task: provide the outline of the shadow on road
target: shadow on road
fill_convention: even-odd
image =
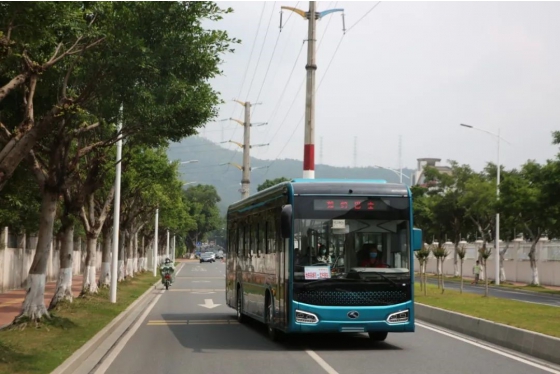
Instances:
[[[163,320],[182,346],[194,352],[209,353],[205,350],[236,350],[259,351],[282,351],[286,350],[297,351],[308,349],[319,351],[372,350],[376,351],[391,350],[401,350],[401,348],[386,342],[373,342],[364,334],[311,334],[301,335],[297,334],[286,336],[279,342],[273,342],[268,338],[265,326],[258,322],[250,319],[242,324],[237,323],[235,315],[230,313],[217,314],[191,313],[182,314],[162,314]],[[391,333],[388,338],[390,342]]]

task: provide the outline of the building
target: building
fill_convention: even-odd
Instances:
[[[451,175],[452,171],[451,167],[447,166],[438,165],[436,164],[442,160],[438,158],[417,158],[417,169],[413,177],[412,185],[421,185],[425,183],[424,172],[425,167],[428,166],[436,168],[439,171]]]

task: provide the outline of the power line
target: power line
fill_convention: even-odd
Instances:
[[[274,6],[276,2],[274,2],[273,5],[271,14],[268,23],[261,47],[260,51],[254,71],[252,80],[251,81],[247,94],[246,99],[247,102],[249,99],[250,92],[257,73],[260,61],[264,48],[264,47],[270,27],[273,15],[274,15]]]
[[[258,24],[254,40],[252,45],[250,54],[244,74],[242,80],[242,82],[237,98],[241,97],[241,93],[242,93],[245,82],[246,77],[249,69],[252,57],[260,29],[260,27],[263,17],[266,4],[266,1],[263,5],[263,6]],[[233,109],[229,117],[232,118],[235,112],[235,106],[236,104],[234,103]],[[234,129],[234,133],[230,139],[231,140],[235,134],[236,129],[235,131]]]
[[[305,78],[304,78],[294,96],[294,98],[287,111],[285,116],[280,125],[268,143],[270,144],[274,139],[284,124],[289,114],[291,109],[294,104],[305,82]],[[290,74],[290,79],[296,66],[303,48],[304,44],[302,44],[294,65]],[[289,79],[280,97],[277,105],[273,112],[275,114],[275,112],[279,107],[281,103],[281,99],[282,99],[288,84]],[[329,26],[332,19],[330,16],[325,29],[325,33]],[[323,37],[319,42],[317,49],[318,52],[324,39]],[[268,121],[270,124],[275,116]],[[335,8],[338,2],[335,2]]]
[[[380,1],[378,1],[375,5],[370,8],[363,16],[346,30],[346,34],[347,33],[353,28],[361,21],[372,11],[382,2]]]

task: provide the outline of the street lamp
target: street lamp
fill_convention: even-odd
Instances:
[[[188,182],[183,184],[182,186],[185,186],[190,184],[194,184],[199,183],[195,181],[193,182]]]
[[[377,168],[379,168],[391,171],[395,173],[400,176],[400,183],[402,183],[402,178],[403,176],[409,179],[410,181],[410,177],[406,175],[401,171],[386,167],[384,167],[377,165],[372,165],[372,167]]]
[[[179,163],[182,164],[186,164],[193,163],[197,163],[200,161],[198,160],[189,160],[187,161],[183,161]]]
[[[499,199],[500,189],[499,191],[500,179],[500,143],[502,140],[507,143],[512,144],[503,139],[500,135],[500,129],[498,129],[498,133],[496,134],[486,130],[475,127],[471,125],[464,124],[460,124],[460,126],[480,131],[496,137],[497,141],[497,174],[496,191],[497,199]],[[498,285],[500,284],[500,265],[499,248],[500,226],[500,215],[497,211],[496,216],[495,251],[496,249],[495,258],[496,258],[495,265],[495,284]]]

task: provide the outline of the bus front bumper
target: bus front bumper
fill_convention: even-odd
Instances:
[[[293,301],[292,310],[293,322],[290,330],[294,332],[316,333],[331,332],[346,332],[351,333],[381,331],[392,332],[414,332],[414,310],[412,301],[394,305],[386,306],[362,307],[348,307],[318,306],[301,303]]]

